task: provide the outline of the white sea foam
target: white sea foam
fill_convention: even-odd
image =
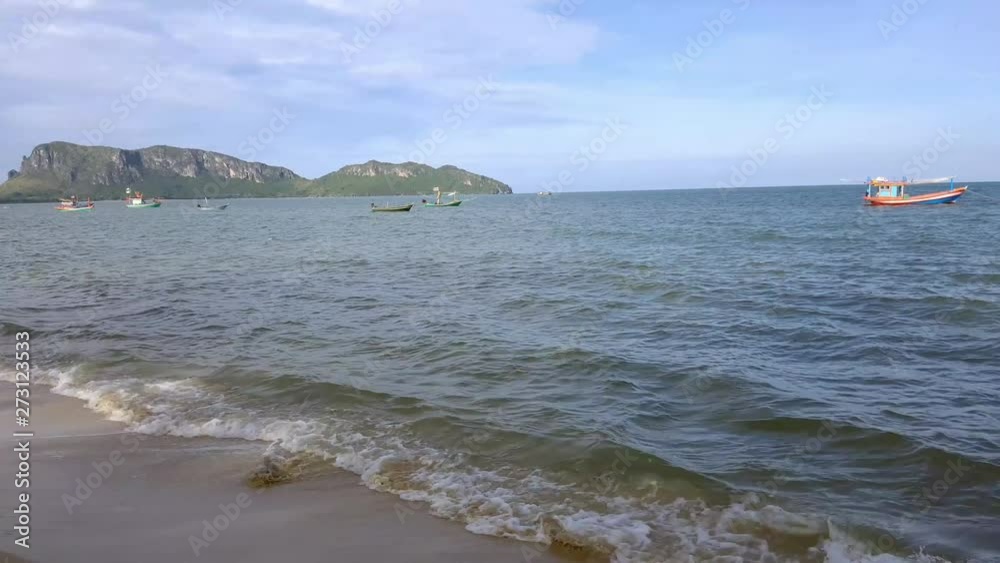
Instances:
[[[250,411],[228,401],[226,396],[201,384],[197,379],[149,382],[132,379],[99,380],[82,377],[77,368],[37,372],[36,382],[51,385],[54,392],[80,399],[91,409],[112,420],[124,422],[135,432],[267,441],[284,451],[317,455],[357,475],[371,489],[398,494],[402,499],[427,503],[432,514],[464,522],[468,531],[544,544],[560,543],[608,554],[614,561],[623,563],[680,561],[791,562],[802,558],[773,552],[766,538],[775,536],[816,537],[816,545],[809,560],[833,563],[943,563],[941,559],[919,554],[906,558],[877,553],[824,520],[791,513],[776,506],[765,504],[752,495],[724,507],[710,506],[700,500],[677,499],[670,502],[600,495],[569,483],[558,483],[539,471],[473,468],[457,456],[421,445],[414,440],[403,440],[392,426],[359,423],[314,413],[299,413],[290,417]],[[0,378],[13,381],[13,374],[0,372]]]

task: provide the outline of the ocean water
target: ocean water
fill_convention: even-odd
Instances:
[[[462,522],[470,532],[566,546],[616,561],[1000,561],[1000,253],[1000,184],[977,184],[957,205],[886,209],[862,207],[860,186],[467,197],[461,208],[415,208],[410,214],[371,214],[368,199],[233,200],[225,213],[194,212],[192,202],[170,201],[158,210],[128,210],[119,202],[99,202],[94,213],[57,214],[50,204],[0,207],[0,338],[11,342],[16,331],[31,330],[35,378],[140,432],[269,441],[279,458],[356,472],[362,485],[399,495],[402,506]]]

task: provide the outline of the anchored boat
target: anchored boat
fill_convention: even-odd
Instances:
[[[968,190],[967,186],[956,188],[954,184],[954,178],[945,178],[925,181],[909,182],[905,177],[902,181],[890,180],[884,177],[880,177],[873,179],[869,178],[866,182],[866,193],[863,200],[872,206],[898,206],[920,204],[952,204]],[[907,193],[907,188],[913,185],[924,184],[942,183],[949,181],[951,185],[948,190],[916,195]]]
[[[433,190],[436,195],[436,201],[433,203],[423,200],[422,201],[426,207],[456,207],[462,204],[462,200],[457,200],[457,192],[452,192],[446,195],[450,196],[453,200],[446,202],[442,202],[442,194],[439,187],[435,187]]]
[[[371,205],[371,212],[409,212],[412,208],[414,204],[409,204],[401,206],[391,206],[387,205],[382,207],[377,207],[373,202]]]
[[[145,200],[141,192],[132,193],[130,188],[126,188],[126,208],[159,208],[162,202],[157,198],[155,198],[151,201]]]
[[[79,202],[76,196],[74,196],[68,199],[60,199],[60,204],[54,208],[58,211],[65,212],[86,211],[90,211],[94,209],[94,203],[89,197],[86,203]]]
[[[213,206],[209,205],[209,202],[206,196],[204,205],[200,204],[201,203],[197,204],[197,209],[204,211],[224,211],[228,206],[228,204],[224,204],[220,206]]]

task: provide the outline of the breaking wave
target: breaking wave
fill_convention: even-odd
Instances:
[[[475,462],[469,437],[445,450],[420,442],[401,423],[345,416],[314,404],[260,410],[245,406],[231,389],[196,378],[152,382],[134,378],[100,379],[79,366],[68,369],[36,372],[36,382],[51,386],[53,392],[83,400],[88,408],[139,433],[263,441],[271,444],[259,467],[247,479],[253,484],[271,485],[302,476],[302,468],[318,460],[357,474],[368,488],[397,495],[403,501],[418,504],[437,516],[463,522],[469,532],[516,539],[539,547],[560,546],[621,562],[713,561],[780,562],[809,561],[885,563],[901,561],[936,563],[945,560],[920,553],[909,556],[881,553],[868,541],[849,535],[823,516],[792,513],[754,494],[724,494],[729,499],[719,502],[681,477],[671,480],[654,476],[634,483],[612,470],[588,483],[573,480],[566,472],[519,468],[513,465],[484,466]]]

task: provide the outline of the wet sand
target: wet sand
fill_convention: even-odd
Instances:
[[[357,476],[331,467],[291,482],[264,489],[252,489],[244,479],[260,463],[268,444],[235,440],[193,439],[125,433],[122,425],[100,419],[78,400],[49,393],[43,386],[33,385],[31,392],[31,508],[30,551],[15,545],[13,506],[18,492],[13,487],[17,461],[11,436],[0,454],[0,507],[0,558],[9,553],[10,563],[20,559],[46,563],[96,561],[104,563],[169,562],[196,560],[214,562],[380,562],[384,561],[510,563],[569,561],[573,559],[539,545],[470,534],[459,524],[430,516],[418,506],[362,487]],[[13,427],[13,384],[1,383],[0,390],[5,397],[0,416]]]

